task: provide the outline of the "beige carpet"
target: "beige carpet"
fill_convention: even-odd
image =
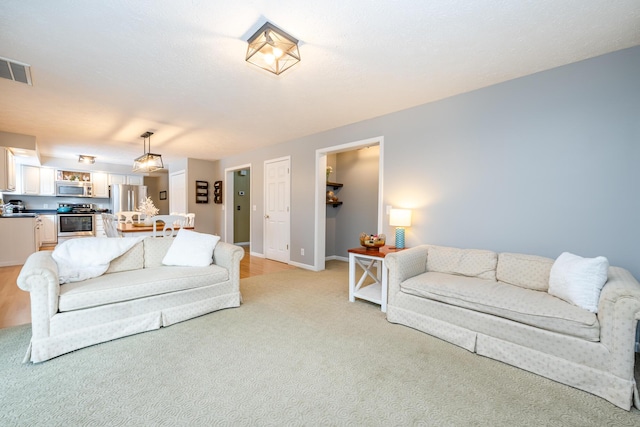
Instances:
[[[406,327],[388,323],[378,306],[364,302],[348,303],[346,263],[332,261],[323,273],[295,270],[244,279],[241,283],[245,303],[239,308],[220,311],[166,328],[83,349],[37,365],[20,363],[29,342],[29,325],[0,330],[0,426],[98,426],[316,425],[551,426],[640,426],[640,412],[626,412],[595,396],[475,354]]]

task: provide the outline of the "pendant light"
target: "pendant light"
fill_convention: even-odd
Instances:
[[[140,136],[144,139],[143,146],[143,150],[144,154],[134,160],[133,172],[152,172],[159,169],[163,169],[163,163],[161,155],[159,154],[150,153],[150,138],[153,132],[147,131]],[[147,147],[147,138],[148,140],[148,150]]]

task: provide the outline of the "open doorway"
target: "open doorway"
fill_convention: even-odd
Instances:
[[[242,246],[248,246],[251,252],[252,193],[252,187],[251,164],[246,164],[225,169],[225,182],[223,203],[224,217],[224,241]]]
[[[328,160],[333,161],[335,153],[338,157],[342,153],[352,152],[370,147],[376,147],[377,163],[377,191],[373,190],[375,201],[371,210],[376,212],[376,217],[373,221],[376,233],[383,231],[383,161],[384,157],[383,142],[383,137],[373,138],[316,150],[316,195],[314,261],[314,270],[319,271],[325,268],[327,237],[327,209],[333,209],[327,206],[327,172]],[[356,230],[358,234],[372,230]],[[358,246],[356,238],[352,246]],[[345,205],[350,201],[344,200]],[[356,207],[352,202],[351,208]],[[330,227],[334,225],[329,223]],[[357,214],[349,216],[357,216]]]

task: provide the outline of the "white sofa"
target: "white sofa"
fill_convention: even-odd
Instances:
[[[430,245],[423,245],[388,255],[385,259],[389,272],[387,321],[408,326],[455,344],[472,352],[504,362],[597,395],[626,410],[633,405],[640,408],[634,372],[636,326],[640,317],[640,284],[627,270],[617,267],[609,267],[607,280],[601,291],[596,314],[555,297],[547,292],[553,259],[529,255],[453,248]]]
[[[24,361],[40,362],[88,346],[121,337],[160,328],[217,310],[239,306],[241,301],[239,286],[239,264],[245,253],[241,247],[218,241],[213,254],[213,263],[206,267],[164,266],[162,261],[174,239],[170,237],[161,238],[147,237],[122,255],[111,262],[108,269],[103,275],[78,282],[59,284],[58,266],[52,257],[51,251],[36,252],[28,258],[17,279],[20,288],[31,293],[32,339]]]

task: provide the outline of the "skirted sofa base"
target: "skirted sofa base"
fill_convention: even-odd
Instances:
[[[634,340],[637,321],[640,317],[640,285],[627,270],[610,266],[608,280],[601,293],[597,317],[591,327],[581,332],[582,336],[592,334],[595,327],[597,335],[586,338],[531,325],[527,320],[515,321],[506,316],[487,313],[495,308],[470,309],[462,303],[438,301],[441,297],[430,298],[426,290],[422,296],[415,293],[416,283],[438,280],[439,273],[428,272],[427,263],[429,248],[436,246],[425,245],[389,255],[385,258],[389,271],[389,300],[387,308],[387,318],[389,322],[405,325],[447,341],[478,354],[495,359],[599,396],[628,411],[632,405],[640,407],[634,375]],[[517,288],[524,307],[528,307],[527,298],[536,296],[539,291]],[[481,286],[499,288],[505,284],[494,279],[477,282]],[[449,295],[461,296],[465,293],[461,287],[459,295],[454,285]],[[523,313],[514,307],[514,313],[521,317]],[[543,301],[549,296],[540,295]],[[496,253],[496,263],[500,262]]]
[[[32,338],[24,361],[41,362],[78,349],[118,338],[164,327],[217,310],[239,306],[241,302],[239,287],[239,263],[245,253],[242,248],[219,241],[213,253],[214,263],[206,267],[163,266],[162,260],[174,238],[160,238],[148,237],[111,263],[108,271],[103,275],[87,280],[59,285],[57,266],[49,250],[31,254],[18,277],[19,288],[31,292]]]

